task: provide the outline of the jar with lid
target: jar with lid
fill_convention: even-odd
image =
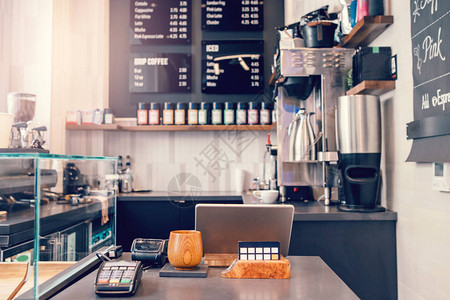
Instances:
[[[247,115],[246,104],[242,102],[240,102],[237,104],[236,117],[236,124],[241,125],[243,125],[247,123]]]
[[[114,116],[113,112],[111,108],[105,108],[104,111],[104,124],[113,124],[114,122]]]
[[[159,114],[160,113],[159,108],[159,104],[154,102],[151,102],[150,105],[149,114],[148,112],[149,118],[149,124],[152,125],[157,125],[160,123],[160,119]]]
[[[148,123],[148,112],[149,104],[147,103],[140,102],[139,104],[138,102],[137,115],[137,125],[147,125]]]
[[[260,116],[260,124],[267,125],[267,124],[271,124],[271,112],[270,107],[268,103],[263,102],[261,103]]]
[[[211,120],[212,118],[212,124],[214,125],[218,125],[223,124],[223,119],[222,121],[223,115],[222,103],[214,102],[211,114],[212,115]]]
[[[260,188],[260,181],[259,177],[257,177],[253,179],[252,182],[252,190],[259,190]]]
[[[190,102],[188,108],[188,124],[191,125],[195,125],[199,124],[199,104]]]
[[[248,124],[251,125],[258,124],[259,122],[259,115],[256,102],[249,102],[248,105]]]
[[[228,125],[235,124],[235,115],[234,104],[230,102],[225,102],[224,117],[224,124]]]
[[[277,104],[275,101],[274,106],[274,107],[272,111],[272,123],[275,123],[277,119]]]
[[[201,102],[200,104],[200,108],[198,112],[198,123],[201,125],[205,125],[210,123],[209,118],[209,108],[208,103],[204,102]]]
[[[166,125],[173,125],[174,123],[174,113],[173,104],[168,102],[166,102],[165,104],[164,102],[163,117],[163,124]]]
[[[177,103],[175,111],[175,124],[178,125],[185,125],[186,123],[186,104],[184,103]]]

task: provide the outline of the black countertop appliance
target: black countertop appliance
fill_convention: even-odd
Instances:
[[[392,52],[390,47],[360,47],[355,53],[352,58],[353,62],[353,86],[354,86],[366,80],[394,80],[392,77],[391,60]]]
[[[338,98],[337,111],[337,128],[339,155],[340,171],[340,179],[339,196],[340,204],[339,209],[345,211],[369,212],[382,211],[386,209],[377,205],[380,174],[381,144],[381,116],[380,101],[377,96],[369,95],[353,95],[351,96],[342,96]]]

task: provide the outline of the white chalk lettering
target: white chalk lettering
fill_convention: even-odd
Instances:
[[[438,89],[435,96],[432,97],[432,103],[434,107],[438,106],[442,106],[442,110],[445,111],[446,105],[446,104],[450,102],[450,92],[441,94],[441,89]]]
[[[447,60],[445,59],[447,58],[442,55],[440,47],[442,42],[441,35],[441,27],[439,27],[438,34],[437,42],[436,42],[429,36],[428,36],[424,39],[422,44],[422,48],[425,52],[423,63],[427,62],[427,60],[430,60],[434,58],[438,57],[443,61]]]
[[[438,0],[414,0],[414,5],[415,7],[413,13],[412,13],[414,18],[413,19],[413,23],[415,23],[417,17],[421,16],[420,11],[425,9],[427,6],[427,5],[431,4],[430,9],[430,13],[433,14],[438,10]]]
[[[422,96],[422,105],[421,109],[423,110],[425,109],[429,109],[429,94],[427,93],[423,95]]]

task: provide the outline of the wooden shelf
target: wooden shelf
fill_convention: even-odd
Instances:
[[[69,130],[117,130],[119,126],[116,124],[103,124],[99,125],[89,124],[80,125],[72,124],[66,124],[66,129]]]
[[[110,125],[66,125],[66,130],[106,130],[129,131],[269,131],[275,128],[275,124],[267,125],[151,125],[129,126],[122,126],[114,124],[115,128]]]
[[[361,46],[367,46],[383,32],[393,23],[393,16],[366,16],[356,24],[352,30],[348,35],[344,37],[339,46],[347,48],[355,48]]]
[[[346,92],[346,95],[352,95],[363,94],[376,95],[378,96],[395,89],[395,81],[389,81],[364,81],[357,85]]]

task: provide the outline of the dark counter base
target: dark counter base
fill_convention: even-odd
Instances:
[[[326,206],[321,202],[290,202],[295,206],[294,220],[289,255],[320,256],[361,299],[397,299],[396,229],[397,212],[389,211],[374,213],[342,212],[335,206]],[[177,229],[194,229],[195,212],[194,208],[196,203],[255,203],[254,197],[250,194],[243,194],[242,198],[232,194],[211,192],[207,195],[202,195],[195,201],[187,201],[183,203],[172,201],[168,198],[167,193],[150,193],[146,195],[119,195],[118,202],[118,216],[117,241],[128,251],[134,238],[138,237],[159,238],[168,238],[170,231]]]
[[[397,299],[398,295],[397,286],[396,234],[396,221],[354,221],[350,222],[334,221],[306,221],[302,222],[294,222],[291,240],[289,255],[295,255],[320,256],[353,291],[362,299]]]
[[[227,197],[219,196],[204,196],[200,197],[194,201],[187,199],[183,201],[180,197],[168,198],[167,193],[160,195],[158,194],[153,197],[131,196],[133,195],[119,196],[117,204],[117,244],[123,246],[124,251],[130,251],[132,243],[135,238],[145,238],[168,239],[170,231],[184,229],[195,229],[195,205],[199,203],[218,203],[239,204],[243,202],[241,196],[231,196]]]

